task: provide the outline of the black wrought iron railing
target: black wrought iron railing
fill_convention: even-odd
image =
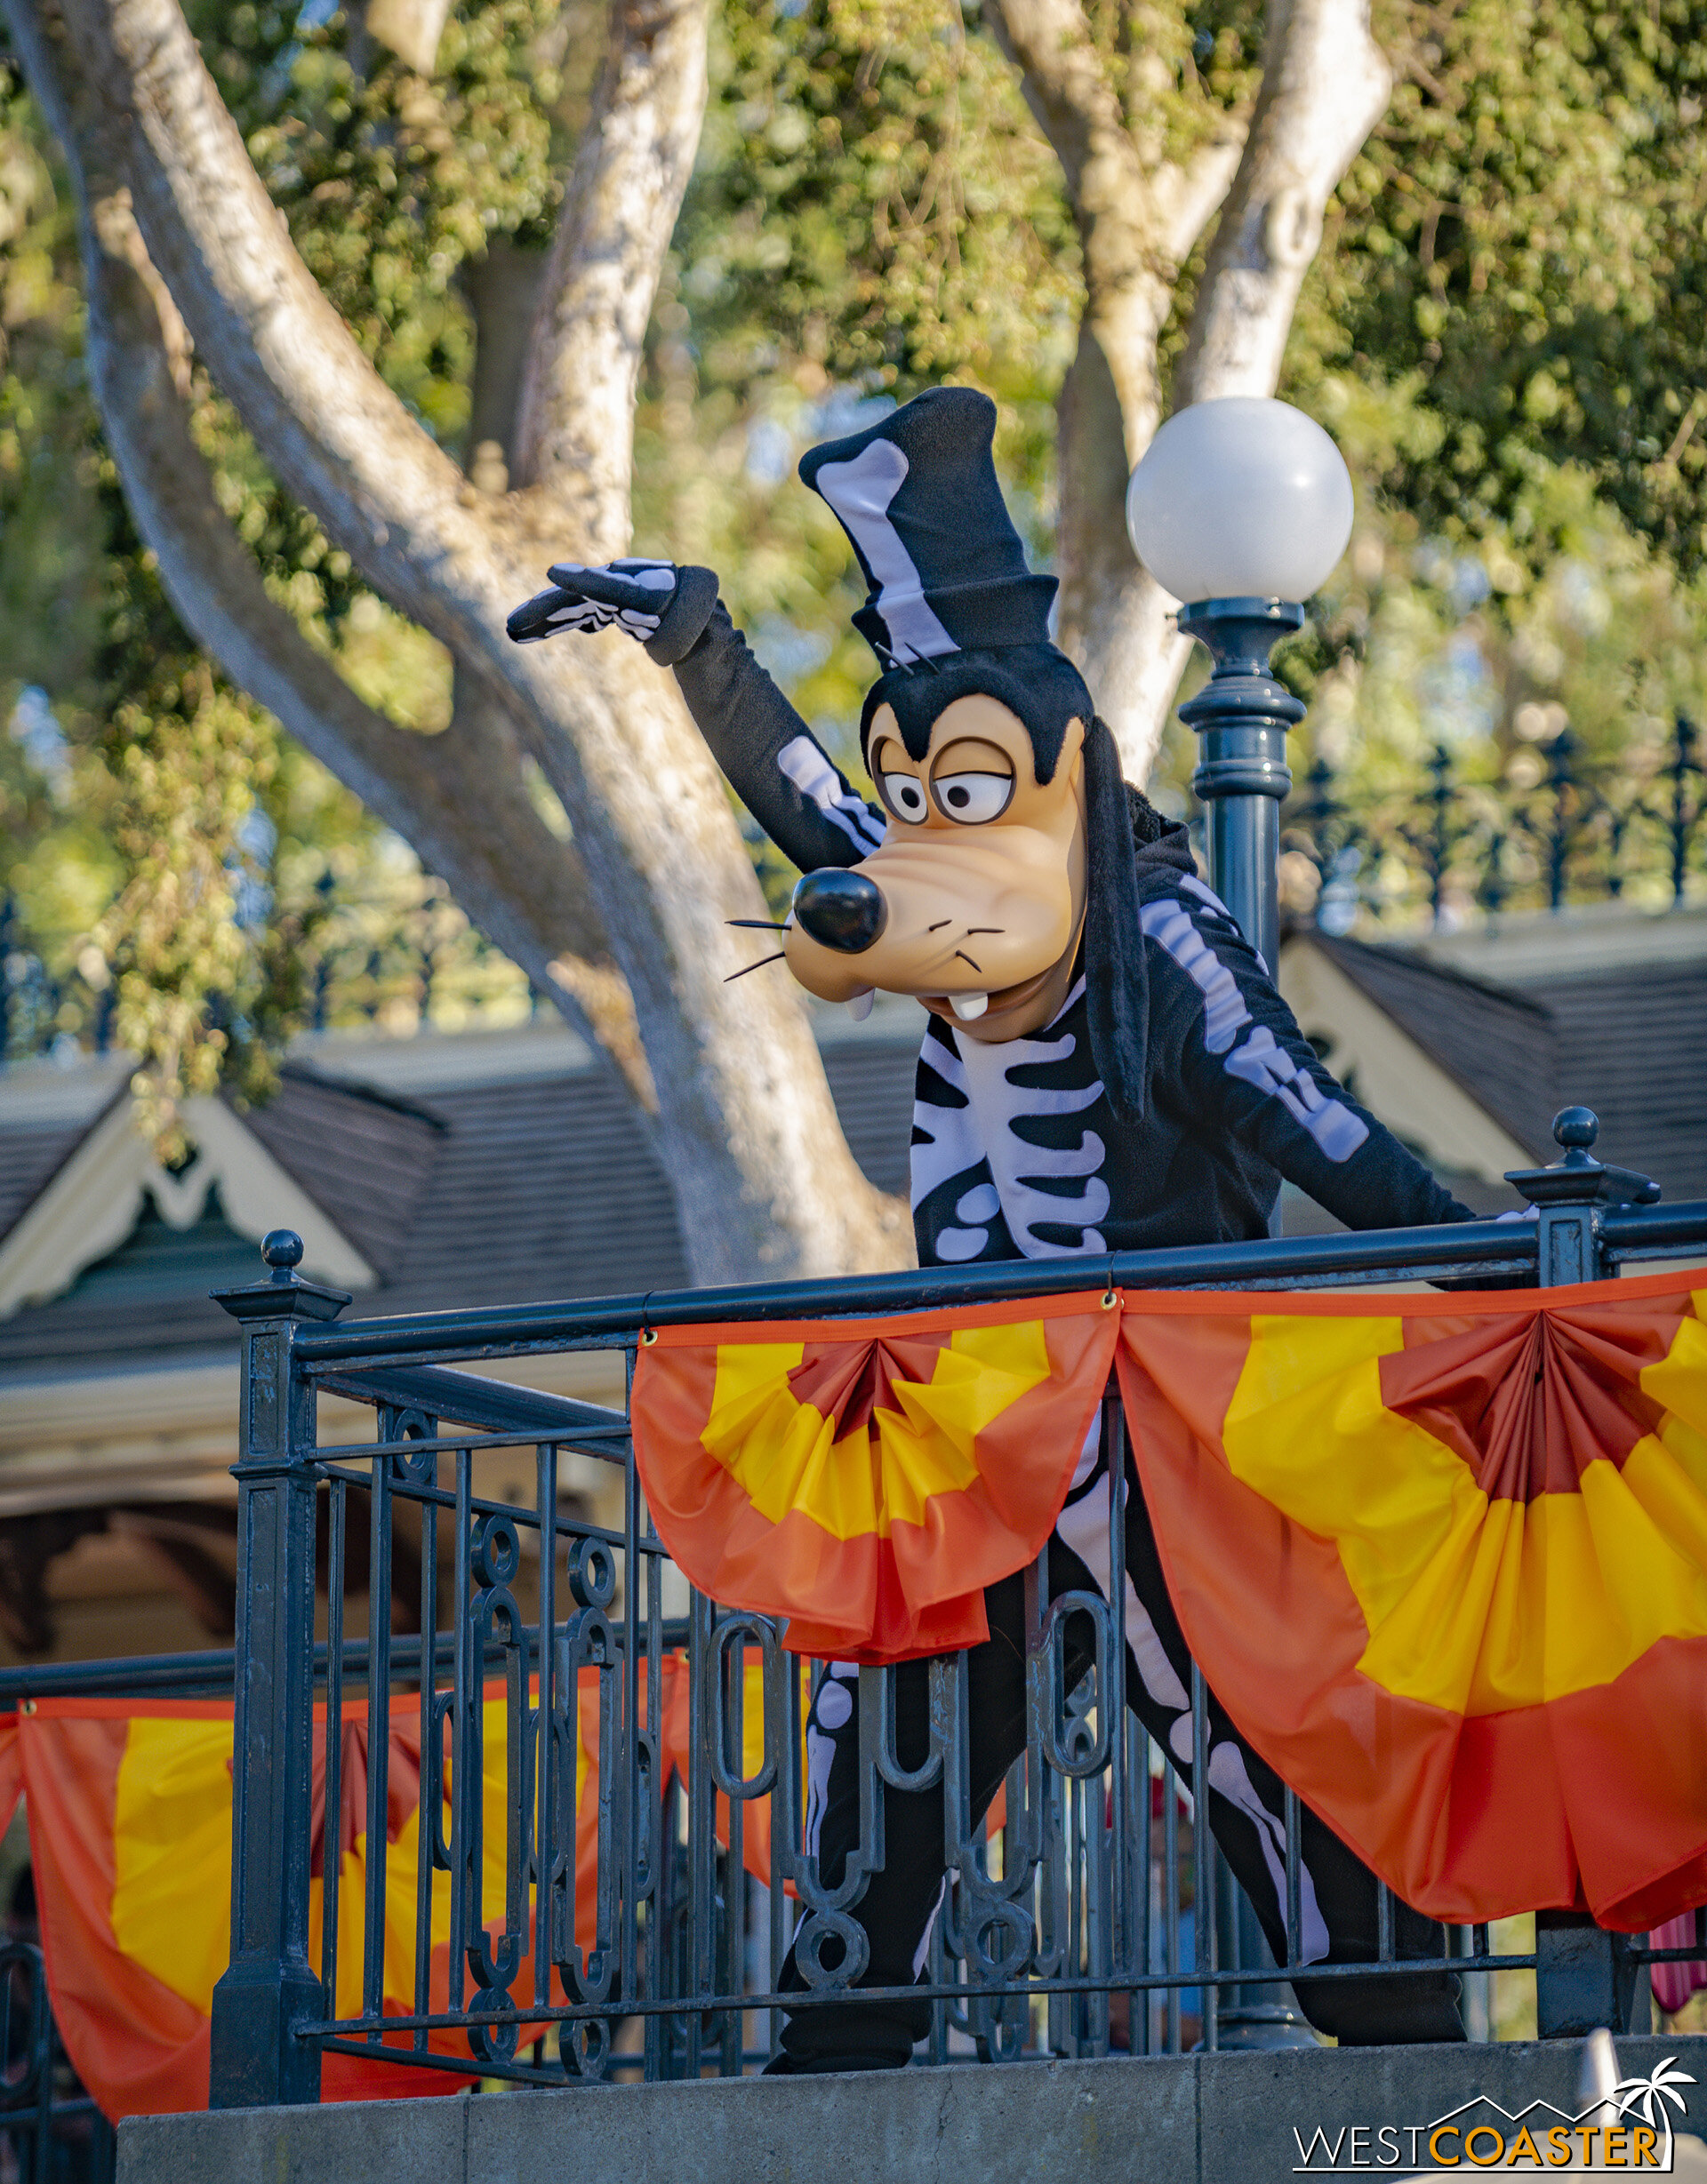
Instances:
[[[1318,755],[1281,810],[1282,896],[1289,913],[1334,934],[1428,918],[1437,925],[1520,910],[1551,910],[1629,897],[1652,908],[1682,905],[1707,884],[1707,757],[1696,724],[1680,714],[1663,745],[1609,762],[1592,757],[1558,714],[1557,725],[1537,707],[1548,733],[1507,754],[1433,748],[1422,780],[1387,792],[1351,788]]]
[[[74,2076],[53,2020],[42,1949],[31,1941],[0,1939],[0,2177],[9,2184],[112,2184],[116,2168],[115,2132]]]
[[[1544,732],[1511,751],[1435,745],[1418,780],[1384,790],[1338,775],[1318,754],[1279,811],[1283,907],[1331,933],[1548,909],[1629,897],[1652,906],[1683,903],[1707,892],[1707,749],[1696,724],[1679,714],[1663,743],[1596,758],[1551,708],[1532,708]],[[402,876],[385,894],[346,888],[328,871],[297,900],[266,902],[303,982],[288,1012],[304,1028],[428,1021],[443,997],[454,998],[461,1012],[492,1005],[512,1011],[524,982],[431,877]],[[69,962],[31,930],[19,901],[0,894],[0,1066],[64,1046],[103,1053],[113,1042],[117,967],[88,944]]]
[[[1642,1260],[1707,1252],[1707,1203],[1665,1208],[1647,1180],[1595,1161],[1591,1116],[1560,1117],[1561,1164],[1516,1177],[1533,1217],[1413,1231],[1274,1240],[1086,1260],[1029,1262],[337,1324],[346,1299],[300,1276],[295,1237],[267,1239],[267,1278],[220,1299],[244,1328],[231,1965],[214,1997],[212,2094],[217,2106],[315,2100],[329,2052],[536,2084],[753,2069],[775,2052],[783,2008],[809,2011],[844,1998],[862,1962],[851,1910],[883,1860],[884,1787],[942,1786],[943,1857],[952,1879],[919,1986],[896,1991],[931,2006],[925,2057],[1135,2054],[1308,2036],[1292,2011],[1287,1976],[1303,1972],[1298,1804],[1286,1799],[1286,1953],[1273,1960],[1205,1828],[1205,1684],[1192,1674],[1193,1757],[1182,1766],[1152,1742],[1125,1702],[1123,1484],[1110,1498],[1110,1591],[1052,1601],[1043,1569],[1025,1580],[1026,1734],[993,1832],[972,1801],[966,1655],[930,1664],[928,1748],[897,1749],[893,1669],[858,1672],[862,1839],[834,1884],[806,1845],[802,1737],[808,1692],[773,1622],[692,1593],[647,1518],[625,1413],[454,1369],[458,1364],[602,1349],[627,1361],[663,1324],[854,1316],[1085,1287],[1298,1288],[1421,1277],[1497,1285],[1583,1281]],[[1414,1961],[1395,1946],[1396,1906],[1383,1894],[1367,1962],[1309,1964],[1312,1979],[1362,1980],[1431,1967],[1463,1975],[1473,2028],[1487,2034],[1487,1974],[1533,1975],[1542,2034],[1623,2022],[1645,1949],[1567,1918],[1543,1918],[1534,1949],[1495,1948],[1485,1928],[1449,1931],[1440,1956]],[[389,1601],[393,1547],[419,1557],[417,1629],[381,1612],[359,1639],[346,1634],[349,1547],[365,1524],[367,1600]],[[318,1698],[329,1721],[365,1714],[364,1816],[346,1816],[344,1738],[315,1730]],[[373,1437],[322,1446],[317,1404],[333,1394],[372,1409]],[[1062,1670],[1067,1618],[1092,1632],[1084,1676]],[[1125,1482],[1120,1406],[1102,1414],[1112,1481]],[[364,1840],[361,1905],[341,1905],[342,1858]],[[791,1940],[808,1985],[784,1998],[777,1980]],[[156,1673],[219,1682],[219,1656]],[[89,1676],[71,1669],[30,1672],[32,1689]],[[519,1452],[532,1491],[512,1491]]]

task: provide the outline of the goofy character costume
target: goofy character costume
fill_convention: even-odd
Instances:
[[[553,587],[509,618],[518,642],[616,625],[670,669],[719,764],[761,827],[802,872],[782,944],[789,966],[810,992],[863,1010],[876,989],[914,996],[926,1010],[911,1147],[911,1196],[920,1264],[1087,1255],[1265,1236],[1283,1176],[1351,1228],[1416,1225],[1471,1217],[1323,1068],[1238,924],[1196,870],[1185,832],[1122,780],[1115,746],[1080,676],[1047,634],[1055,580],[1029,572],[993,469],[994,404],[974,390],[928,391],[866,430],[809,451],[799,469],[847,531],[870,590],[855,620],[884,668],[862,706],[862,753],[882,804],[869,805],[842,775],[733,628],[710,571],[645,561],[552,568]],[[886,1862],[853,1912],[870,1942],[864,1986],[901,1987],[919,1980],[945,1883],[941,1786],[919,1793],[885,1788]],[[1129,1703],[1182,1770],[1193,1759],[1189,1655],[1170,1601],[1135,1472],[1128,1471],[1125,1610]],[[1284,1788],[1210,1694],[1207,1819],[1280,1961],[1285,1952]],[[990,1639],[969,1656],[974,1798],[981,1813],[1024,1745],[1023,1580],[1017,1573],[986,1593]],[[859,1835],[855,1666],[833,1662],[818,1684],[808,1720],[806,1843],[833,1887]],[[1355,2044],[1463,2038],[1449,1975],[1401,1972],[1367,1981],[1298,1980],[1298,2002],[1318,2028]],[[1307,1810],[1302,1820],[1302,1942],[1306,1962],[1366,1961],[1377,1956],[1377,1883],[1341,1840]],[[851,2002],[796,2012],[783,2035],[783,2068],[805,2071],[900,2066],[929,2028],[926,2004]],[[1110,1483],[1094,1428],[1048,1548],[1051,1594],[1110,1585]],[[917,1660],[896,1670],[897,1752],[910,1765],[926,1750],[927,1667]],[[1400,1958],[1444,1956],[1442,1928],[1395,1906],[1394,1941]],[[783,1985],[803,1985],[790,1952]]]

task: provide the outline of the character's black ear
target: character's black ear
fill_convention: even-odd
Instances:
[[[1134,1127],[1144,1120],[1147,1084],[1148,981],[1137,884],[1133,809],[1111,732],[1100,717],[1092,719],[1084,744],[1087,848],[1087,900],[1085,947],[1087,1016],[1094,1059],[1117,1118]]]

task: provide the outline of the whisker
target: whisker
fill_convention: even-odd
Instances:
[[[730,982],[757,969],[785,959],[784,952],[779,952],[770,957],[763,959],[729,975],[722,982]]]
[[[755,929],[782,932],[790,929],[788,922],[778,924],[773,921],[732,919],[724,921],[726,925],[747,929]]]
[[[964,937],[974,937],[980,934],[1000,935],[1006,929],[998,928],[968,928]]]
[[[928,933],[932,933],[951,924],[951,919],[946,918],[929,926],[926,929]]]
[[[972,958],[962,950],[958,949],[953,953],[961,960],[966,961],[977,972],[982,976],[982,967]]]

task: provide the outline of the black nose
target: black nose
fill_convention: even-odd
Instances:
[[[878,886],[868,877],[849,868],[829,868],[808,873],[797,884],[793,897],[793,914],[803,929],[820,944],[839,952],[855,954],[869,948],[879,937],[886,922],[886,902]]]

